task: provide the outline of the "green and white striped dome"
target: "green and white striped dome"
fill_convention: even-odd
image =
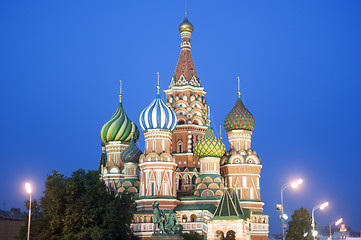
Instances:
[[[130,142],[132,135],[133,137],[135,142],[138,140],[139,136],[139,131],[137,127],[128,117],[125,113],[124,108],[123,110],[122,102],[120,101],[116,112],[115,113],[108,122],[106,122],[102,128],[100,133],[102,141],[105,143],[111,141],[115,141]]]

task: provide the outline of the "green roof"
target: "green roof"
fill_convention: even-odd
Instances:
[[[210,221],[219,220],[239,220],[243,219],[237,216],[216,216],[212,218],[211,217]]]
[[[214,214],[214,216],[218,216],[222,217],[229,216],[235,216],[239,217],[239,215],[235,205],[232,200],[227,190],[224,190],[223,195],[217,208]]]
[[[236,191],[233,190],[231,194],[231,198],[233,202],[235,205],[236,209],[239,214],[239,215],[243,215],[243,213],[244,215],[243,210],[240,205],[238,195],[237,197]]]
[[[212,213],[216,210],[216,206],[213,204],[181,204],[183,205],[178,205],[175,209],[175,211],[187,211],[202,210],[206,210]]]

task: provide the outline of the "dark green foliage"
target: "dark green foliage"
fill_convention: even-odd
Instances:
[[[33,239],[33,235],[32,232],[36,232],[40,231],[41,228],[42,230],[43,224],[41,210],[41,208],[38,202],[34,199],[31,204],[32,213],[31,220],[31,227],[32,231],[29,238]],[[27,210],[25,214],[24,212],[24,224],[21,228],[19,234],[20,237],[17,239],[26,239],[27,235],[28,225],[29,212]],[[26,201],[25,202],[25,206],[29,211],[29,205],[30,201],[28,200]]]
[[[181,233],[181,235],[183,238],[183,240],[203,240],[204,238],[198,233],[194,231],[190,231],[190,233]]]
[[[303,239],[308,240],[312,240],[312,234],[311,229],[312,231],[311,222],[311,218],[309,213],[307,209],[305,208],[300,208],[299,210],[295,210],[293,215],[292,216],[292,221],[289,222],[289,229],[286,235],[286,240],[298,240]],[[308,232],[307,236],[305,237],[304,238],[304,233],[305,233]]]
[[[46,178],[44,195],[40,201],[42,210],[39,218],[33,220],[31,224],[38,224],[43,227],[37,229],[31,228],[32,239],[47,240],[64,240],[91,239],[98,240],[135,239],[135,237],[130,229],[130,224],[133,217],[130,210],[134,202],[130,194],[124,193],[116,197],[109,192],[103,182],[99,180],[99,171],[90,171],[86,172],[80,169],[72,173],[71,177],[67,178],[55,171]],[[22,234],[20,239],[25,239]]]

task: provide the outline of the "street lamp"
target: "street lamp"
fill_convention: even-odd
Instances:
[[[30,196],[29,212],[28,227],[28,229],[27,240],[31,239],[30,238],[30,230],[31,214],[31,195],[32,191],[31,186],[29,183],[25,183],[26,190],[27,192]]]
[[[314,239],[317,235],[318,233],[316,230],[315,232],[314,216],[314,211],[318,209],[321,209],[322,210],[327,207],[329,203],[328,202],[324,202],[326,203],[323,203],[314,207],[312,210],[312,230],[313,228],[312,233]]]
[[[338,225],[343,221],[343,218],[341,218],[335,222],[332,222],[329,227],[330,235],[329,239],[332,240],[332,234],[331,227],[334,223],[336,227]]]
[[[289,183],[288,183],[282,186],[281,191],[281,210],[282,228],[282,239],[285,240],[285,226],[284,221],[289,217],[285,218],[286,214],[284,214],[283,199],[283,192],[287,187],[291,186],[293,188],[297,188],[298,186],[299,185],[303,183],[303,180],[301,179],[297,179],[299,180]]]

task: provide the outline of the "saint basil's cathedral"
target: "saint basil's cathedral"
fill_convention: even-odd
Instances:
[[[231,103],[224,103],[231,109],[224,121],[229,141],[229,151],[226,151],[221,139],[215,136],[211,127],[204,89],[196,72],[192,58],[190,40],[193,30],[193,26],[186,17],[179,27],[181,38],[181,49],[179,59],[168,89],[164,90],[166,97],[165,101],[161,100],[159,82],[155,98],[140,114],[139,123],[145,139],[144,153],[135,145],[140,135],[137,125],[129,119],[123,108],[122,94],[115,114],[101,127],[102,151],[100,163],[101,177],[107,186],[114,192],[126,191],[135,194],[136,208],[131,226],[134,233],[141,239],[149,239],[153,232],[153,220],[152,203],[158,200],[160,209],[167,212],[171,209],[175,209],[179,221],[182,225],[184,232],[195,231],[209,239],[224,239],[259,240],[268,239],[268,215],[264,214],[260,191],[260,176],[262,165],[255,151],[251,149],[251,138],[255,123],[253,116],[241,101],[239,89],[238,98],[233,108]]]

